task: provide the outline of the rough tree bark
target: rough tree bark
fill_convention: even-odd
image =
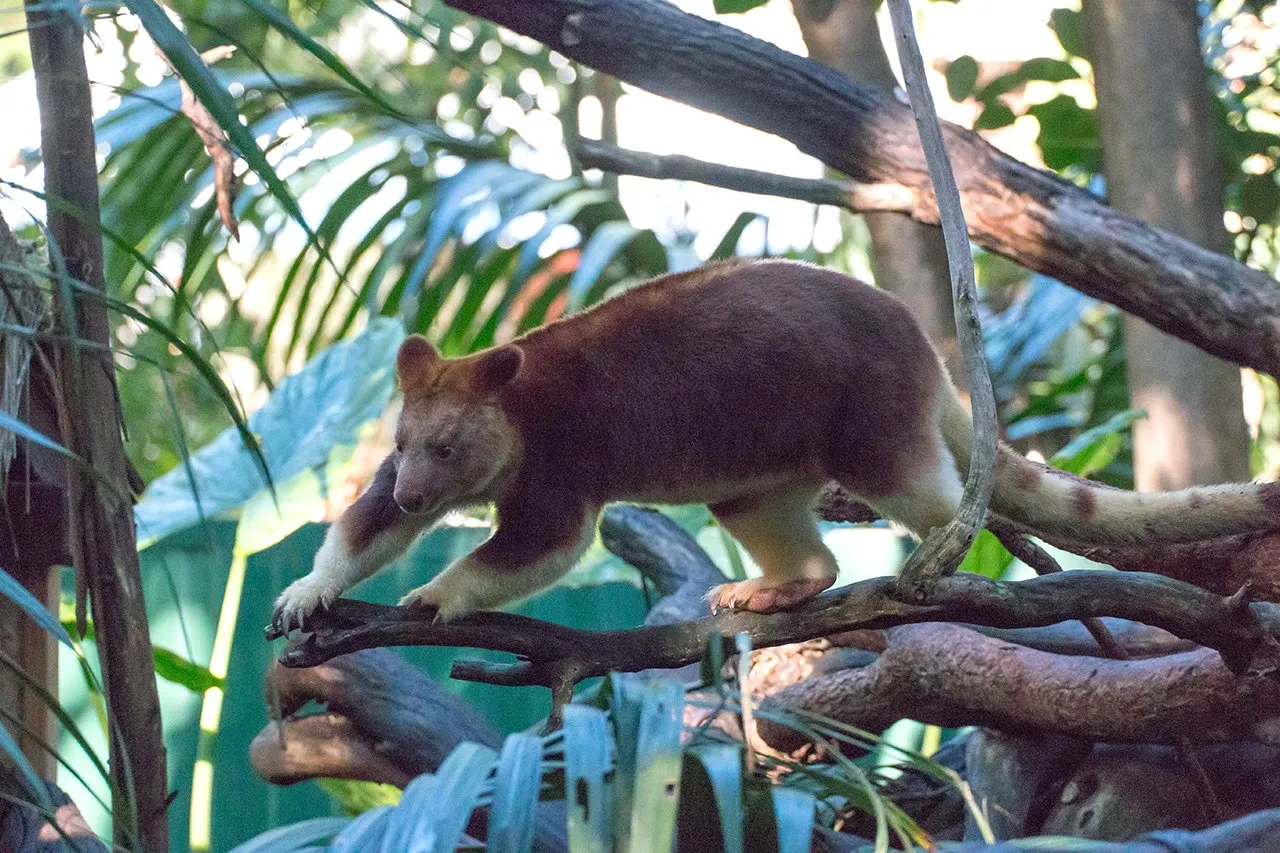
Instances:
[[[764,708],[803,708],[867,730],[879,731],[903,717],[948,727],[979,725],[1016,733],[1053,732],[1092,741],[1167,742],[1178,734],[1200,743],[1245,740],[1280,745],[1280,682],[1266,677],[1238,677],[1223,666],[1219,657],[1205,649],[1141,660],[1119,661],[1052,654],[983,635],[959,625],[930,624],[899,627],[889,632],[888,646],[872,664],[806,679],[767,698]],[[774,748],[789,749],[801,743],[791,730],[761,721],[760,733]]]
[[[670,5],[639,0],[533,0],[516,4],[499,0],[448,0],[450,5],[497,22],[540,41],[578,61],[655,92],[787,138],[803,150],[862,183],[905,185],[920,202],[909,214],[922,221],[937,222],[931,186],[909,109],[814,62],[797,57],[721,24],[686,14]],[[1271,277],[1109,208],[1082,189],[998,152],[976,134],[947,125],[947,145],[957,173],[971,238],[981,246],[1119,307],[1226,359],[1280,374],[1280,289]]]
[[[1200,18],[1195,0],[1084,0],[1082,11],[1093,63],[1108,196],[1112,206],[1218,253],[1231,252],[1222,220],[1225,187],[1221,157],[1199,37]],[[1124,329],[1131,404],[1149,414],[1135,425],[1135,481],[1140,490],[1170,490],[1197,484],[1248,480],[1248,435],[1242,412],[1240,370],[1182,341],[1167,336],[1138,317],[1126,316]]]
[[[952,302],[945,247],[939,229],[893,213],[868,213],[863,215],[872,243],[871,259],[876,285],[899,296],[944,357],[950,373],[958,386],[963,388],[965,376],[952,315]],[[851,80],[890,94],[899,85],[891,67],[876,21],[877,0],[792,0],[792,8],[811,57],[847,75]]]
[[[83,49],[84,33],[77,10],[26,0],[27,21],[39,106],[51,252],[63,261],[52,266],[67,277],[52,288],[59,338],[68,342],[57,361],[62,443],[86,463],[69,467],[68,514],[73,562],[90,591],[99,655],[111,723],[110,755],[116,840],[148,853],[168,850],[166,757],[152,654],[138,562],[127,459],[124,452],[113,361],[107,348],[111,339],[103,275],[96,154],[91,100]],[[76,340],[100,345],[103,349],[79,347]],[[139,838],[133,839],[130,825],[136,820]]]

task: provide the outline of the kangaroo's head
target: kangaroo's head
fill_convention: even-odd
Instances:
[[[517,432],[502,408],[498,393],[517,376],[523,362],[523,351],[513,344],[458,359],[445,359],[422,335],[412,335],[402,344],[397,357],[397,373],[404,401],[396,432],[398,468],[393,500],[406,512],[413,514],[441,513],[455,507],[490,500],[520,451]]]

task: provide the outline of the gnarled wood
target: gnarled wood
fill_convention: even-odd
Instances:
[[[1181,734],[1198,743],[1251,739],[1280,745],[1280,683],[1271,678],[1239,677],[1226,668],[1219,657],[1204,649],[1152,659],[1125,661],[1055,655],[984,636],[957,625],[914,625],[893,629],[888,647],[872,665],[808,679],[766,698],[764,707],[801,707],[865,729],[879,730],[904,717],[948,727],[979,725],[1017,733],[1048,731],[1089,740],[1166,742]],[[759,733],[775,748],[786,749],[799,743],[792,731],[762,722]]]

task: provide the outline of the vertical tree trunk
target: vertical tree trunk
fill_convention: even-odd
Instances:
[[[1083,18],[1092,54],[1109,200],[1114,207],[1214,250],[1226,253],[1230,248],[1222,223],[1224,180],[1199,37],[1200,22],[1194,0],[1083,0]],[[1131,404],[1150,413],[1135,429],[1135,476],[1138,489],[1173,489],[1197,483],[1248,480],[1248,438],[1243,418],[1240,370],[1129,315],[1125,324]]]
[[[33,445],[10,433],[0,438],[0,473],[6,486],[3,501],[4,523],[0,525],[0,553],[4,553],[3,567],[53,613],[58,614],[60,572],[54,567],[68,563],[64,503],[65,466],[51,452],[44,458]],[[0,333],[0,410],[47,434],[57,434],[56,418],[46,375],[33,380],[44,362],[35,357],[34,340],[9,329]],[[0,710],[18,722],[11,729],[28,759],[42,777],[53,780],[57,769],[55,758],[41,745],[57,743],[56,717],[24,677],[0,667]],[[15,602],[0,594],[0,649],[15,660],[28,680],[50,694],[57,695],[58,645],[54,637],[28,617]],[[47,300],[40,286],[48,282],[25,272],[31,261],[28,250],[0,220],[0,320],[17,327],[42,328],[47,317]]]
[[[872,264],[877,285],[901,298],[943,355],[951,374],[959,388],[966,384],[953,317],[951,288],[941,230],[893,213],[864,213],[872,244]],[[876,20],[877,0],[792,0],[793,9],[811,57],[846,74],[856,81],[890,92],[898,85],[884,47]]]
[[[50,234],[70,279],[84,283],[81,290],[56,281],[52,293],[60,338],[67,342],[56,364],[63,444],[90,464],[95,474],[71,465],[68,480],[68,513],[72,557],[90,592],[101,668],[112,725],[110,748],[116,842],[130,842],[130,825],[136,817],[139,834],[137,846],[148,853],[168,851],[166,800],[166,759],[152,654],[138,563],[126,457],[123,449],[113,361],[109,353],[75,346],[77,340],[108,346],[111,337],[105,301],[88,290],[105,296],[94,129],[78,8],[57,7],[34,0],[26,0],[28,31],[37,86]]]

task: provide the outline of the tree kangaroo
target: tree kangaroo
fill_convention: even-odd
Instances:
[[[404,402],[392,452],[368,489],[330,529],[311,571],[281,594],[272,624],[287,630],[402,553],[417,536],[453,508],[496,503],[498,529],[481,546],[400,601],[430,607],[444,620],[507,603],[549,586],[570,569],[592,540],[599,511],[609,501],[704,503],[761,567],[764,576],[718,587],[710,596],[713,606],[768,612],[791,607],[825,590],[835,579],[837,564],[819,536],[813,509],[820,487],[834,479],[880,513],[922,536],[953,517],[969,462],[972,423],[933,347],[897,298],[834,271],[781,260],[736,260],[660,278],[494,349],[448,360],[420,335],[406,339],[396,360]],[[1145,495],[1106,487],[1030,461],[1002,446],[991,511],[1047,535],[1096,544],[1172,542],[1280,526],[1280,484],[1224,485]]]

